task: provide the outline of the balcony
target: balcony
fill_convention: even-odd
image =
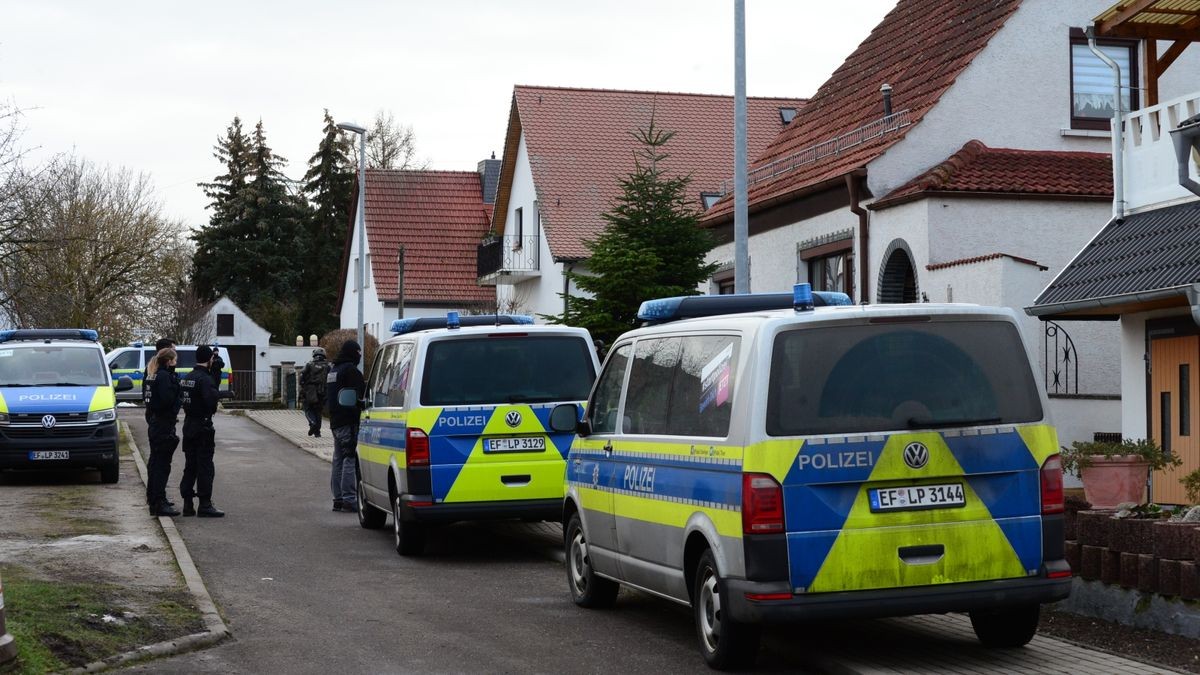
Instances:
[[[495,285],[502,282],[514,282],[534,277],[540,276],[539,265],[540,237],[536,235],[495,237],[486,239],[477,247],[477,275],[479,283],[485,285]]]
[[[1188,199],[1195,199],[1194,195],[1178,183],[1177,162],[1170,131],[1177,128],[1182,121],[1200,113],[1200,91],[1149,107],[1124,114],[1124,181],[1126,208],[1131,211]],[[1197,178],[1196,161],[1192,161],[1191,177]]]

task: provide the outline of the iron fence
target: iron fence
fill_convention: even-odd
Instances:
[[[1046,320],[1044,338],[1045,383],[1047,394],[1078,394],[1078,361],[1076,349],[1070,335],[1059,324]]]
[[[477,246],[477,276],[482,277],[501,271],[539,271],[540,236],[535,235],[515,236],[494,237],[486,240]]]

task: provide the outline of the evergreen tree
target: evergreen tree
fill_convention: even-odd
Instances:
[[[564,315],[543,317],[555,322],[585,327],[596,337],[610,343],[623,332],[636,326],[636,312],[642,301],[651,298],[698,294],[697,285],[711,277],[717,265],[704,262],[714,243],[708,232],[698,227],[699,211],[687,195],[690,176],[669,175],[663,166],[669,156],[664,149],[675,133],[657,128],[652,115],[648,128],[633,133],[641,146],[635,153],[635,169],[619,181],[622,191],[610,211],[602,215],[607,225],[597,239],[586,243],[592,255],[587,263],[588,273],[566,273],[571,282],[592,297],[570,297]]]
[[[302,264],[305,293],[302,298],[299,319],[301,331],[305,334],[324,334],[337,326],[335,305],[340,277],[340,264],[355,197],[355,171],[350,158],[350,143],[337,127],[327,109],[324,115],[324,135],[317,150],[308,160],[309,168],[304,177],[304,188],[314,209],[307,223],[308,254]]]
[[[243,130],[240,117],[235,116],[223,137],[218,138],[213,154],[226,170],[211,182],[199,184],[210,201],[209,208],[212,212],[209,223],[193,236],[196,245],[193,257],[193,280],[198,296],[211,300],[225,292],[229,250],[236,251],[236,247],[231,247],[231,237],[237,232],[242,210],[241,199],[249,177],[250,139]]]

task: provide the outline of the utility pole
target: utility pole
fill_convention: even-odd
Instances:
[[[735,294],[750,293],[748,242],[747,127],[746,75],[745,56],[745,0],[734,0],[735,48],[735,102],[734,121],[735,127],[734,228],[735,249],[734,254],[734,268]]]
[[[405,247],[401,244],[398,249],[398,287],[397,291],[398,307],[398,319],[404,319],[404,285],[405,263]]]

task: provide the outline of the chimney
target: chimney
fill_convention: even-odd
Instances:
[[[500,170],[502,160],[496,159],[494,151],[491,154],[490,159],[481,160],[478,164],[477,170],[479,174],[481,183],[483,203],[487,204],[494,204],[498,187]]]
[[[893,88],[890,84],[884,83],[880,89],[883,99],[883,106],[884,118],[892,116],[892,92]]]

